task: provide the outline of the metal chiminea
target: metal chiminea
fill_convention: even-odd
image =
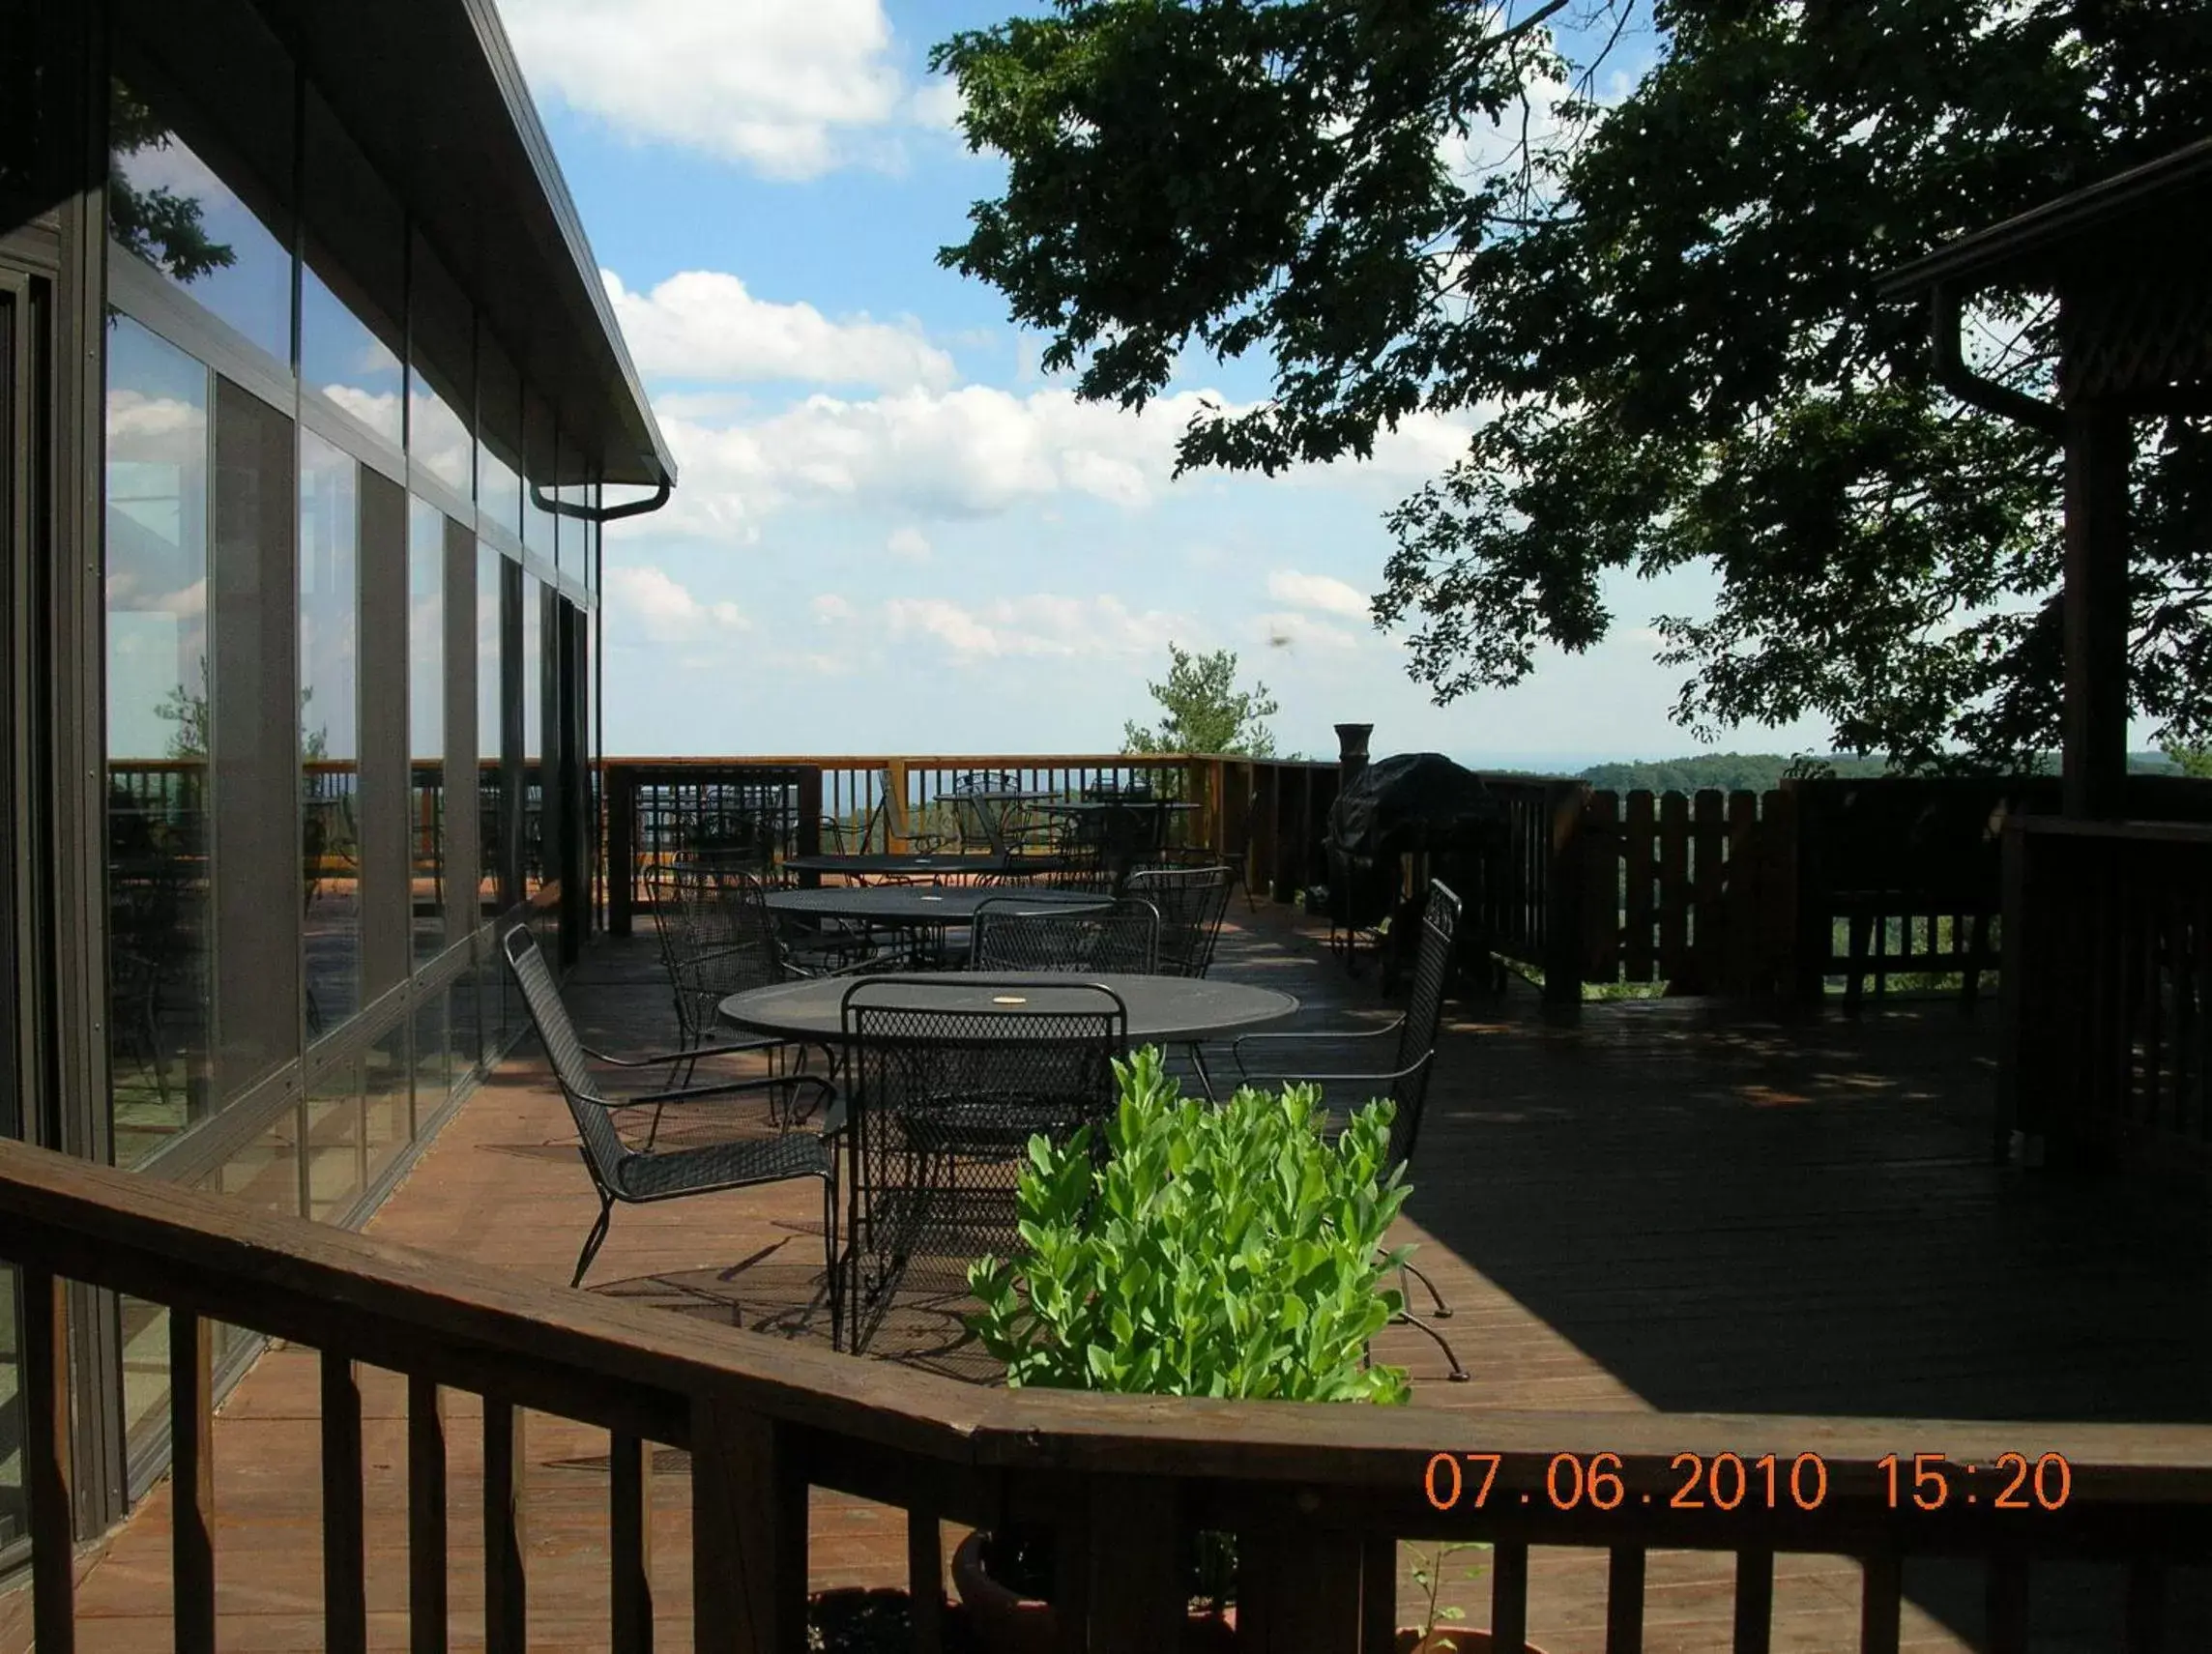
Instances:
[[[1338,723],[1334,727],[1340,742],[1339,770],[1340,790],[1348,786],[1369,764],[1369,740],[1374,726],[1370,723]]]

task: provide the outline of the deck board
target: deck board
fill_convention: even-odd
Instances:
[[[1502,999],[1472,997],[1452,1005],[1404,1229],[1457,1312],[1444,1323],[1474,1381],[1450,1385],[1435,1349],[1408,1328],[1385,1333],[1379,1354],[1412,1369],[1417,1406],[1478,1412],[1483,1407],[2197,1422],[2212,1419],[2212,1326],[2201,1314],[2212,1260],[2204,1212],[2130,1189],[2068,1189],[1988,1164],[1996,1010],[1965,1015],[1951,1002],[1871,1004],[1858,1018],[1762,1018],[1701,1001],[1628,1001],[1549,1013],[1520,985]],[[455,1117],[372,1222],[377,1234],[563,1283],[594,1206],[561,1103],[532,1053],[511,1059]],[[319,1645],[314,1356],[276,1349],[234,1391],[215,1428],[218,1593],[222,1646],[253,1651]],[[818,1192],[795,1185],[619,1211],[591,1289],[771,1335],[822,1338]],[[533,1415],[527,1456],[533,1646],[605,1645],[605,1436]],[[370,1646],[405,1645],[404,1386],[373,1368],[364,1374]],[[167,1491],[154,1493],[89,1564],[80,1592],[87,1650],[166,1643]],[[1233,913],[1216,970],[1296,992],[1318,1025],[1387,1015],[1372,975],[1350,979],[1303,921],[1273,908]],[[635,1051],[670,1044],[674,1022],[650,935],[592,949],[568,989],[586,1041]],[[1732,1556],[1656,1552],[1646,1577],[1646,1649],[1728,1647]],[[902,1584],[905,1530],[899,1513],[817,1492],[809,1563],[815,1586]],[[1783,1556],[1775,1566],[1775,1649],[1850,1647],[1858,1610],[1858,1567],[1845,1559]],[[457,1648],[481,1645],[481,1441],[471,1397],[451,1404],[451,1618]],[[1603,1647],[1606,1555],[1598,1550],[1534,1553],[1529,1636],[1551,1654]],[[1906,1648],[1963,1649],[1979,1634],[1980,1587],[1971,1574],[1920,1563],[1907,1569]],[[661,1647],[689,1646],[685,1479],[657,1478],[654,1545]],[[1446,1591],[1483,1624],[1489,1585],[1480,1573]],[[1418,1615],[1414,1547],[1402,1547],[1401,1622]],[[951,1322],[922,1314],[888,1345],[912,1349]],[[980,1378],[989,1365],[959,1353],[935,1366]],[[1905,1435],[1900,1451],[1941,1449]]]

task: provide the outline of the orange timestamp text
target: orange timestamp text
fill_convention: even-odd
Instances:
[[[1732,1512],[1740,1508],[1812,1512],[1823,1507],[1829,1495],[1829,1466],[1819,1453],[1793,1456],[1679,1453],[1670,1463],[1677,1480],[1671,1492],[1632,1494],[1623,1480],[1624,1462],[1617,1453],[1586,1454],[1557,1453],[1548,1463],[1540,1494],[1521,1493],[1516,1501],[1527,1506],[1540,1499],[1557,1512],[1585,1509],[1607,1512],[1631,1506]],[[2059,1510],[2071,1496],[2071,1465],[2062,1454],[2004,1452],[1985,1465],[1951,1459],[1940,1453],[1890,1454],[1877,1462],[1888,1508],[1934,1512],[1951,1506],[1987,1505],[1994,1510]],[[1503,1454],[1437,1452],[1427,1462],[1423,1486],[1428,1501],[1438,1511],[1489,1506]]]

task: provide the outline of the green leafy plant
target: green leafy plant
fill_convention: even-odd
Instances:
[[[984,1348],[1006,1366],[1008,1385],[1175,1395],[1399,1404],[1410,1396],[1404,1369],[1368,1363],[1368,1342],[1401,1308],[1400,1294],[1382,1284],[1406,1254],[1381,1245],[1410,1190],[1386,1157],[1394,1104],[1382,1098],[1356,1113],[1332,1142],[1324,1133],[1318,1090],[1295,1085],[1275,1095],[1246,1087],[1220,1108],[1183,1097],[1154,1048],[1114,1065],[1121,1095],[1100,1162],[1088,1127],[1062,1146],[1033,1138],[1016,1198],[1023,1257],[978,1259],[968,1279],[983,1308],[968,1323]],[[1018,1524],[993,1536],[987,1552],[992,1576],[1017,1590],[1042,1597],[1052,1578],[1051,1531]],[[1204,1532],[1188,1536],[1184,1562],[1193,1596],[1217,1607],[1234,1593],[1234,1536]]]
[[[1357,1112],[1332,1142],[1323,1131],[1318,1090],[1294,1085],[1278,1095],[1245,1088],[1220,1108],[1183,1097],[1153,1049],[1115,1066],[1121,1093],[1103,1166],[1094,1161],[1088,1128],[1062,1146],[1033,1139],[1017,1200],[1024,1258],[977,1260],[968,1278],[983,1308],[969,1323],[989,1353],[1005,1363],[1009,1385],[1237,1398],[1403,1403],[1409,1395],[1405,1370],[1367,1362],[1367,1344],[1402,1306],[1382,1281],[1405,1255],[1381,1243],[1408,1195],[1401,1169],[1386,1165],[1392,1103],[1380,1099]]]
[[[1416,1646],[1432,1638],[1441,1628],[1453,1625],[1466,1618],[1466,1610],[1455,1604],[1441,1603],[1448,1568],[1464,1554],[1490,1551],[1488,1543],[1471,1542],[1442,1544],[1416,1558],[1412,1577],[1423,1595],[1423,1610]],[[1460,1568],[1452,1577],[1464,1581],[1478,1580],[1486,1570],[1480,1562]]]

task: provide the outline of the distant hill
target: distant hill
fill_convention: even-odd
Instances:
[[[1769,753],[1706,753],[1661,760],[1615,762],[1588,766],[1577,775],[1595,789],[1622,793],[1639,790],[1694,793],[1703,789],[1766,791],[1776,788],[1794,760],[1789,755]],[[1882,760],[1831,755],[1821,761],[1840,778],[1877,776],[1889,772]],[[2131,752],[2127,764],[2131,772],[2176,774],[2179,769],[2158,752]]]

